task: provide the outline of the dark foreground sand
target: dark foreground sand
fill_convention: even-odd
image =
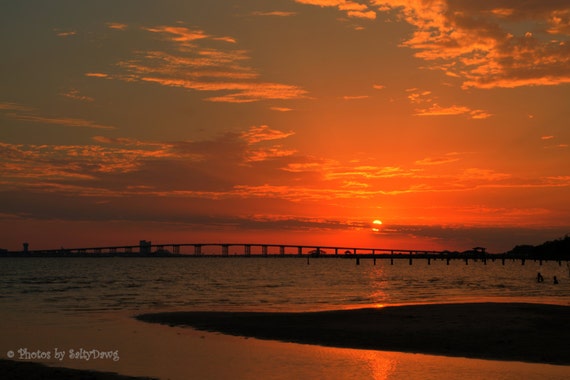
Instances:
[[[101,372],[63,368],[49,367],[38,363],[13,361],[0,359],[0,378],[4,379],[40,380],[60,379],[73,380],[154,380],[150,378],[132,377],[119,375],[115,373],[105,372]]]
[[[419,305],[301,313],[240,312],[175,312],[139,315],[138,320],[175,326],[189,326],[201,330],[213,331],[234,335],[337,347],[370,349],[476,358],[570,365],[570,306],[515,303],[467,303],[454,304]]]

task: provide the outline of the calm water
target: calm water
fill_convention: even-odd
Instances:
[[[349,350],[244,339],[138,322],[130,317],[138,313],[171,310],[233,310],[300,311],[417,303],[479,301],[518,301],[551,303],[570,305],[570,273],[566,264],[525,262],[492,263],[453,261],[448,266],[444,260],[430,263],[418,259],[410,266],[407,260],[388,261],[363,259],[359,266],[349,259],[311,259],[285,258],[1,258],[0,263],[0,317],[4,322],[0,327],[0,355],[22,347],[49,349],[85,346],[115,349],[121,352],[121,361],[45,361],[50,364],[176,379],[258,378],[401,379],[427,379],[534,378],[563,379],[570,375],[570,368],[533,364],[499,362],[358,350]],[[540,270],[546,281],[539,285],[535,280]],[[552,284],[553,276],[558,276],[559,285]]]
[[[383,305],[438,302],[455,302],[486,299],[500,301],[517,300],[570,305],[570,276],[566,263],[549,262],[541,264],[527,261],[523,267],[520,262],[492,263],[453,261],[448,265],[443,261],[432,262],[429,266],[425,260],[417,260],[410,266],[407,260],[396,260],[392,266],[389,260],[378,260],[375,266],[371,260],[363,259],[358,267],[352,259],[311,259],[308,266],[306,259],[290,258],[113,258],[104,259],[72,258],[19,259],[4,258],[0,262],[1,309],[33,308],[46,313],[64,313],[110,311],[115,310],[128,311],[177,309],[192,310],[312,310],[369,305]],[[546,281],[538,285],[535,279],[540,270]],[[558,285],[551,284],[554,275],[560,280]]]

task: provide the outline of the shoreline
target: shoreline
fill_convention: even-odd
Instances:
[[[523,303],[489,303],[476,303],[431,304],[310,312],[170,312],[143,314],[134,317],[140,321],[186,327],[231,335],[270,340],[344,348],[392,351],[481,359],[564,365],[570,365],[570,326],[570,306]]]

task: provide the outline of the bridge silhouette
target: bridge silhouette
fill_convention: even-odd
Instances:
[[[1,256],[36,257],[302,257],[307,259],[314,258],[344,258],[355,259],[357,266],[362,259],[385,260],[390,260],[391,264],[396,260],[409,260],[410,266],[415,259],[427,260],[428,265],[433,260],[446,260],[448,265],[451,260],[464,260],[467,265],[471,261],[482,261],[485,265],[489,261],[501,260],[504,265],[505,260],[520,260],[524,266],[525,260],[548,261],[537,257],[506,254],[491,254],[486,252],[485,248],[477,247],[464,252],[408,249],[313,245],[250,243],[183,243],[153,244],[149,241],[142,240],[136,245],[110,246],[71,248],[66,248],[42,250],[30,250],[27,243],[24,243],[24,250],[17,252],[4,252]]]

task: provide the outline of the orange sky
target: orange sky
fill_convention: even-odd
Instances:
[[[564,0],[499,1],[320,0],[106,1],[26,1],[10,2],[0,14],[2,59],[0,105],[0,248],[19,249],[26,240],[32,249],[137,243],[142,238],[156,243],[233,242],[340,245],[411,249],[466,249],[480,245],[498,253],[520,244],[535,244],[570,234],[570,5]],[[375,218],[384,222],[378,232],[373,230]]]

